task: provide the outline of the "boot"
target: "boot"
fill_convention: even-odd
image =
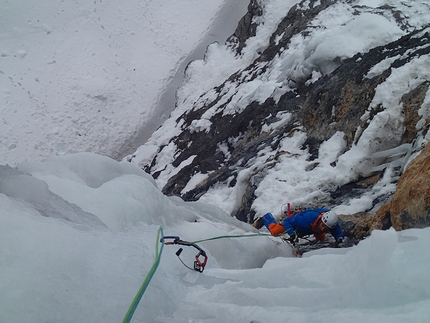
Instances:
[[[252,224],[252,226],[256,228],[257,229],[261,229],[264,225],[262,221],[262,217],[258,217]]]

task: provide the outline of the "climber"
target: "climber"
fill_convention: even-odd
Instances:
[[[297,242],[298,238],[313,234],[317,240],[324,240],[326,236],[326,233],[330,233],[335,239],[338,245],[339,244],[343,243],[345,239],[343,232],[338,222],[338,216],[336,213],[325,208],[321,208],[317,209],[312,209],[300,210],[293,214],[289,212],[285,212],[286,217],[279,224],[270,212],[256,219],[252,225],[256,228],[259,229],[265,226],[273,236],[278,236],[286,233],[290,237],[286,238],[293,244]]]

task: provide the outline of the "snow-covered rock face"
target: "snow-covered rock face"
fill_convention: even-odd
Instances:
[[[390,201],[382,206],[375,214],[370,214],[343,218],[344,224],[349,234],[359,239],[366,236],[373,230],[385,230],[392,227],[399,231],[411,228],[424,228],[430,226],[430,192],[428,183],[430,180],[430,145],[427,145],[408,165],[405,171],[401,176],[397,184],[397,188]]]
[[[250,2],[248,14],[242,19],[236,32],[226,45],[212,44],[208,49],[204,61],[195,61],[189,65],[185,82],[178,92],[177,107],[165,124],[129,159],[152,174],[165,194],[180,196],[186,200],[199,200],[222,206],[224,210],[244,221],[248,221],[287,202],[297,206],[328,205],[345,214],[375,211],[393,194],[398,179],[411,155],[423,148],[428,141],[430,58],[430,30],[420,18],[430,13],[429,4],[418,2],[406,6],[400,1],[311,1],[260,0]],[[285,200],[274,200],[278,192],[285,192]],[[349,189],[349,194],[336,194],[344,188]],[[313,182],[313,190],[308,189]]]
[[[430,226],[430,188],[428,184],[430,180],[430,145],[427,145],[415,159],[410,164],[398,182],[398,187],[391,201],[379,209],[376,215],[381,223],[388,218],[393,227],[397,230],[401,230],[411,228],[422,228]]]

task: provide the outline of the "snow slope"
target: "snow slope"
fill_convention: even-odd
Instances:
[[[39,160],[43,157],[85,151],[90,151],[117,158],[133,151],[168,115],[174,107],[173,102],[158,102],[177,70],[189,60],[202,57],[205,46],[216,40],[222,40],[234,31],[235,25],[227,24],[214,30],[210,28],[212,24],[218,24],[216,16],[221,11],[221,20],[227,18],[236,21],[245,13],[247,1],[238,2],[221,0],[207,1],[148,1],[128,0],[120,3],[111,0],[83,1],[5,1],[0,2],[0,163],[14,165],[25,160]]]

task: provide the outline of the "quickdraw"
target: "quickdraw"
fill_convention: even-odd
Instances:
[[[179,237],[175,236],[166,236],[160,239],[160,241],[166,245],[179,245],[190,246],[195,248],[199,251],[197,255],[195,256],[194,267],[192,268],[185,264],[183,260],[180,257],[181,252],[182,254],[183,248],[178,249],[176,253],[176,255],[183,265],[188,268],[199,272],[202,273],[206,265],[208,258],[206,252],[202,249],[196,244],[192,242],[183,241]],[[166,239],[173,239],[173,241],[171,241],[165,242]],[[201,260],[200,257],[204,257]]]

